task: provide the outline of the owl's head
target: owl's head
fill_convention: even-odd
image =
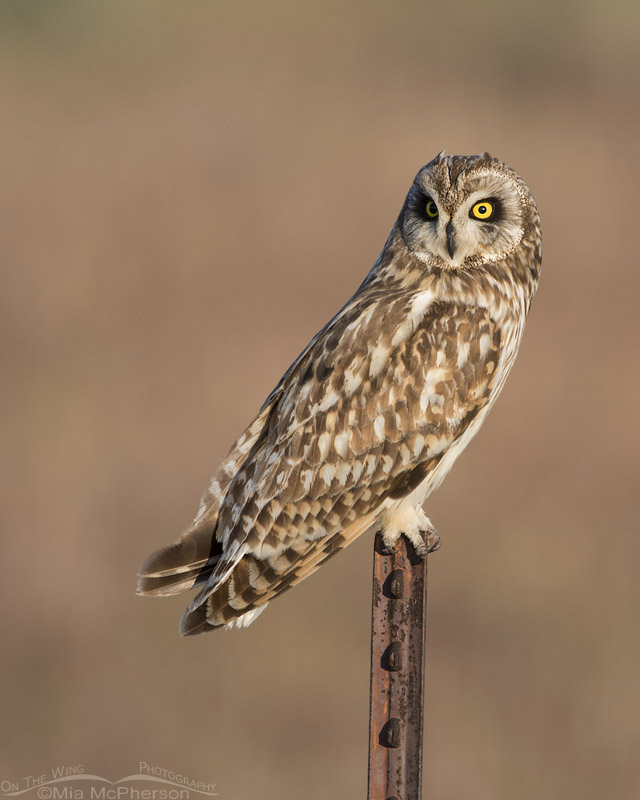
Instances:
[[[431,266],[446,269],[472,268],[503,259],[518,247],[526,233],[539,225],[537,212],[533,198],[527,186],[511,168],[486,153],[479,156],[446,156],[442,153],[419,171],[407,196],[399,221],[401,235],[407,247],[418,259]]]

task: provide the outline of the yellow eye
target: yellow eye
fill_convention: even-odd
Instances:
[[[471,216],[480,220],[486,220],[491,218],[494,213],[494,205],[490,202],[486,200],[482,200],[474,205],[471,211]]]
[[[438,217],[438,210],[437,206],[433,200],[429,200],[426,205],[426,214],[429,219],[434,219]]]

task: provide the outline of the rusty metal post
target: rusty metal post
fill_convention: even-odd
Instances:
[[[405,536],[398,537],[393,555],[383,551],[381,536],[376,534],[374,552],[371,659],[369,766],[368,800],[422,800],[421,785],[427,583],[427,558],[418,557]]]

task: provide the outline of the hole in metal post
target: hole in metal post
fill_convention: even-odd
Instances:
[[[383,587],[383,592],[384,596],[394,599],[398,599],[402,598],[404,590],[404,572],[400,569],[396,569],[390,573],[384,582]]]
[[[402,656],[401,643],[396,641],[391,643],[386,649],[383,654],[381,660],[382,667],[388,671],[397,672],[402,669]]]
[[[380,733],[379,739],[380,745],[390,748],[396,748],[400,747],[401,733],[401,726],[399,718],[390,718],[385,724]]]

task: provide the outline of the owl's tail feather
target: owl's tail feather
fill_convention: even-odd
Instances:
[[[180,626],[180,635],[187,636],[200,634],[213,630],[218,626],[212,626],[207,617],[207,606],[203,605],[191,611],[187,611],[182,618]],[[232,619],[231,621],[224,624],[224,628],[228,630],[234,628],[243,628],[247,627],[267,608],[268,602],[266,602],[261,605],[244,612]]]
[[[222,545],[215,539],[214,527],[209,519],[190,528],[182,534],[178,540],[152,554],[141,567],[138,574],[137,594],[145,596],[164,596],[173,595],[200,585],[207,581],[219,560],[222,552]]]

